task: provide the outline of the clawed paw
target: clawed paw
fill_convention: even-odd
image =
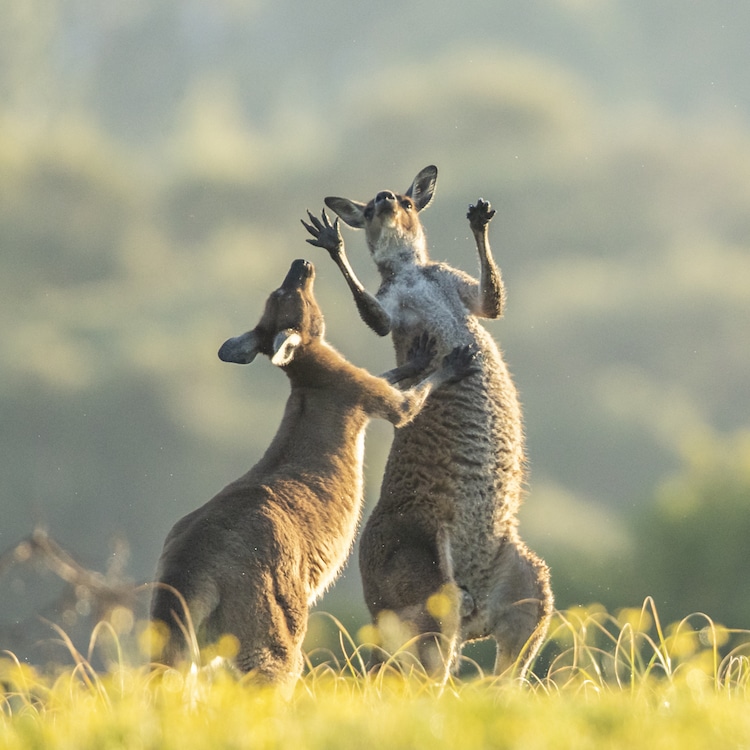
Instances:
[[[456,347],[448,354],[443,358],[443,367],[450,372],[451,370],[450,382],[454,382],[479,371],[482,356],[478,347],[474,344]]]
[[[309,224],[302,220],[301,223],[305,228],[314,238],[305,240],[310,244],[325,249],[332,255],[340,253],[343,247],[343,239],[340,232],[340,224],[338,216],[332,225],[325,211],[322,210],[321,219],[316,218],[308,209],[307,213],[311,223]]]
[[[470,205],[467,214],[472,230],[477,231],[483,230],[492,219],[496,212],[491,207],[489,202],[479,198],[476,204]]]
[[[425,331],[420,335],[415,337],[407,354],[407,360],[420,370],[426,369],[430,364],[436,354],[437,348],[435,338],[431,336]]]

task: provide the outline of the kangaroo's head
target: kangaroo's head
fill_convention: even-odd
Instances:
[[[256,327],[246,333],[228,340],[221,347],[218,354],[222,361],[240,364],[250,364],[259,352],[268,355],[274,365],[281,367],[289,365],[300,351],[312,341],[324,337],[324,321],[322,313],[313,295],[314,266],[306,260],[294,260],[281,286],[268,297],[262,318]]]
[[[365,228],[368,246],[378,266],[390,266],[403,262],[424,262],[427,256],[424,232],[418,214],[430,204],[434,194],[437,177],[437,168],[431,165],[421,170],[405,193],[399,194],[388,190],[380,191],[368,204],[338,197],[325,197],[325,204],[352,228]]]

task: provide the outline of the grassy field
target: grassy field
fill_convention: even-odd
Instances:
[[[461,676],[441,687],[431,683],[406,655],[400,655],[375,676],[363,671],[367,649],[329,617],[326,621],[337,629],[337,653],[311,653],[308,669],[290,698],[251,686],[224,671],[192,673],[149,668],[139,649],[145,629],[122,612],[94,630],[91,654],[81,655],[68,642],[69,665],[34,668],[5,653],[0,661],[0,678],[3,688],[0,716],[1,749],[174,748],[280,748],[301,749],[402,748],[406,749],[473,748],[666,748],[750,748],[750,632],[726,630],[701,614],[664,627],[648,602],[641,610],[624,610],[613,616],[596,607],[558,613],[533,674],[525,683],[485,676],[477,664],[464,663]],[[98,660],[107,666],[96,671],[91,663]]]

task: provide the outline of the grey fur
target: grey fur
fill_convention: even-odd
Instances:
[[[362,319],[380,335],[392,334],[397,364],[404,364],[409,340],[425,331],[436,340],[439,354],[461,344],[479,347],[481,369],[452,388],[435,394],[414,421],[396,430],[377,504],[363,531],[360,560],[365,600],[376,622],[385,610],[395,611],[421,638],[419,652],[423,662],[433,673],[447,677],[463,642],[491,636],[497,641],[496,673],[510,672],[524,676],[546,633],[553,606],[548,567],[519,538],[516,515],[522,498],[525,462],[521,412],[514,384],[494,341],[477,317],[500,318],[506,297],[501,275],[489,251],[488,225],[495,212],[481,198],[466,214],[479,251],[480,282],[444,263],[430,262],[418,212],[432,201],[438,170],[433,165],[421,171],[404,195],[382,190],[367,204],[336,197],[325,198],[326,205],[351,226],[365,229],[367,244],[382,277],[376,297],[365,290],[348,263],[338,223],[305,225],[314,238],[307,241],[328,251],[348,282]],[[450,606],[443,612],[430,597],[442,591]],[[426,635],[441,630],[441,639]]]
[[[432,389],[476,370],[471,350],[456,350],[443,359],[442,366],[407,392],[347,362],[324,339],[324,320],[313,296],[314,268],[308,261],[295,260],[282,286],[270,295],[260,322],[254,330],[225,342],[218,353],[222,360],[247,365],[259,352],[268,356],[289,376],[291,391],[279,430],[261,460],[243,476],[226,487],[209,502],[178,521],[167,536],[159,563],[151,610],[152,619],[163,622],[170,637],[162,660],[170,665],[190,658],[180,623],[188,619],[174,589],[184,598],[200,645],[211,643],[226,633],[235,636],[239,647],[234,663],[239,670],[254,673],[260,682],[292,685],[302,670],[301,646],[307,627],[308,608],[336,578],[348,555],[356,533],[362,505],[364,431],[370,417],[381,417],[400,427],[415,416]],[[431,359],[424,337],[414,356]],[[402,378],[399,369],[385,375],[394,382]],[[405,373],[414,373],[414,363],[408,363]]]

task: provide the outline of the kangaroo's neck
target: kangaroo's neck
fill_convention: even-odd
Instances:
[[[421,229],[416,234],[412,233],[406,235],[396,231],[381,233],[376,242],[368,240],[368,245],[375,263],[382,277],[398,274],[404,267],[423,265],[428,262],[428,256],[424,234]]]
[[[340,472],[348,473],[361,460],[357,457],[359,434],[363,432],[368,419],[357,396],[357,389],[345,361],[333,348],[321,341],[310,344],[284,369],[290,381],[291,390],[280,426],[265,454],[255,469],[256,473],[278,472],[296,472],[300,466],[310,475],[320,474],[332,478]]]
[[[329,345],[320,338],[307,344],[304,349],[297,354],[292,362],[284,368],[291,385],[293,395],[297,389],[325,387],[336,383],[337,371],[341,369],[342,357]]]

